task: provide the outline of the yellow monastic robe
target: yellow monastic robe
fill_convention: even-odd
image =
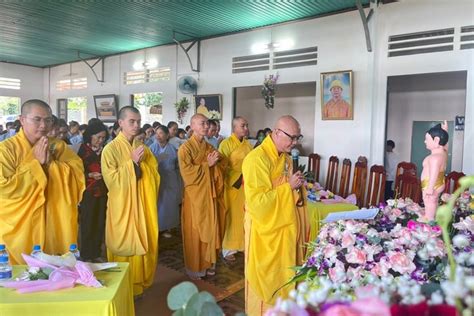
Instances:
[[[143,144],[135,140],[132,146],[123,134],[119,133],[117,137],[104,148],[101,160],[102,174],[108,190],[108,195],[106,221],[106,244],[109,261],[124,262],[129,262],[134,286],[134,295],[141,295],[144,289],[152,285],[157,264],[158,248],[158,229],[157,202],[160,180],[157,160],[146,145],[145,148],[144,157],[140,164],[141,178],[137,180],[131,155],[132,150]]]
[[[242,164],[243,160],[246,156],[253,148],[246,138],[240,141],[233,133],[230,137],[222,141],[219,147],[220,153],[227,158],[228,162],[225,178],[225,204],[227,211],[226,215],[225,230],[222,248],[226,250],[231,250],[244,251],[244,205],[245,199],[243,185],[238,189],[233,186],[242,174]]]
[[[351,108],[349,104],[345,100],[341,99],[337,101],[335,101],[332,99],[326,103],[324,107],[324,116],[325,118],[342,119],[349,119],[352,117]]]
[[[77,243],[77,227],[78,205],[85,187],[85,180],[82,160],[62,141],[53,138],[49,139],[49,147],[52,154],[52,159],[48,167],[43,168],[38,160],[34,157],[33,149],[22,129],[18,134],[0,143],[0,244],[6,244],[12,264],[25,264],[21,253],[30,254],[35,243],[41,245],[44,252],[51,254],[62,254],[67,252],[71,243]]]
[[[184,184],[184,194],[181,218],[185,266],[188,274],[195,276],[204,276],[206,272],[217,260],[217,250],[221,248],[225,222],[225,208],[223,196],[224,190],[224,173],[226,165],[226,160],[224,156],[214,167],[209,167],[207,159],[208,154],[215,150],[212,146],[204,140],[199,141],[194,134],[187,142],[180,146],[178,153],[178,158],[180,169]]]
[[[309,225],[305,205],[297,208],[298,193],[292,190],[288,182],[288,176],[292,171],[292,161],[286,153],[278,154],[272,139],[269,135],[261,145],[248,154],[244,160],[242,168],[243,172],[246,207],[245,222],[246,264],[245,274],[246,278],[246,315],[261,315],[274,303],[277,296],[286,297],[295,284],[283,288],[272,297],[274,293],[294,276],[294,272],[291,267],[302,264],[304,257],[304,251],[303,244],[309,240]]]

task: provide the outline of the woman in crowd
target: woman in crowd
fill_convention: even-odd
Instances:
[[[177,160],[177,150],[168,142],[169,136],[169,131],[167,127],[163,125],[157,128],[156,133],[156,140],[150,147],[150,149],[156,157],[159,163],[159,171],[161,180],[158,200],[159,230],[166,232],[162,235],[167,238],[171,237],[170,229],[177,227],[180,221],[179,212],[179,206],[182,200],[182,185]]]
[[[86,189],[83,194],[83,198],[80,204],[80,226],[81,248],[81,257],[87,261],[101,262],[101,248],[104,238],[107,197],[107,188],[102,178],[101,167],[101,154],[104,144],[108,137],[107,127],[99,120],[89,124],[83,135],[83,142],[79,149],[78,154],[83,161],[86,180]]]

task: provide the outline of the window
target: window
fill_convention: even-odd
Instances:
[[[85,97],[72,97],[67,99],[67,115],[68,121],[74,120],[75,121],[79,122],[79,124],[86,124],[87,122],[87,98]]]
[[[12,122],[16,120],[20,114],[20,110],[21,100],[19,97],[0,96],[0,123],[5,129],[5,123],[10,122]]]
[[[69,90],[74,89],[83,89],[87,88],[87,79],[88,78],[84,77],[82,78],[70,79],[60,80],[56,82],[56,90],[61,91]]]
[[[21,80],[19,79],[12,78],[0,77],[0,88],[8,89],[12,89],[19,90],[21,87]]]
[[[146,123],[152,124],[155,121],[162,123],[163,115],[162,110],[162,106],[163,92],[152,92],[150,93],[140,93],[132,95],[132,105],[140,110],[142,121],[142,125]]]
[[[151,82],[155,82],[163,80],[170,80],[171,72],[170,67],[163,67],[165,68],[151,69],[147,69],[139,71],[132,71],[124,73],[124,85],[143,83]]]

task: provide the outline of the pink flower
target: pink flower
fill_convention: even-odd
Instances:
[[[397,252],[389,254],[389,258],[392,270],[393,270],[402,274],[409,273],[413,272],[416,268],[415,264],[405,255],[402,253]]]
[[[381,262],[375,263],[375,265],[371,270],[371,272],[381,277],[389,275],[388,274],[389,268],[390,268],[386,261],[385,262]]]
[[[347,305],[336,305],[331,307],[324,312],[319,315],[323,316],[361,316],[360,312]]]
[[[366,245],[365,247],[364,245],[364,250],[366,253],[367,261],[370,261],[368,262],[374,261],[374,260],[373,256],[381,251],[382,251],[382,247],[378,245]]]
[[[336,260],[336,264],[334,268],[330,268],[329,271],[329,276],[332,281],[336,283],[341,282],[343,282],[346,278],[346,273],[344,268],[344,264],[338,260]]]
[[[347,275],[349,280],[360,279],[361,277],[362,270],[362,266],[359,266],[355,268],[349,267],[347,271]]]
[[[350,263],[361,264],[365,264],[366,260],[366,256],[365,252],[357,248],[352,248],[349,253],[345,256],[346,260]]]
[[[339,240],[340,239],[342,235],[340,230],[338,228],[334,228],[329,231],[329,236],[334,239],[337,240]]]
[[[383,301],[376,297],[372,297],[370,298],[359,299],[349,305],[354,309],[360,313],[359,316],[390,316],[391,314],[390,309]]]
[[[392,214],[396,216],[397,217],[399,217],[402,213],[403,212],[399,209],[397,208],[393,208],[395,209],[392,209]]]
[[[336,256],[337,254],[337,250],[335,246],[331,244],[328,244],[324,249],[324,255],[326,258],[330,258]]]
[[[342,248],[347,248],[355,244],[355,238],[354,234],[351,233],[347,231],[346,230],[343,234],[342,239],[342,244],[341,242]]]

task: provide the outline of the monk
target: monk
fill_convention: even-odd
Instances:
[[[303,264],[304,254],[303,244],[309,240],[309,227],[305,202],[302,207],[297,207],[299,194],[297,190],[303,190],[304,177],[300,171],[293,173],[292,160],[288,154],[295,145],[301,140],[300,125],[292,116],[284,116],[279,118],[271,134],[265,138],[261,145],[248,154],[242,164],[246,208],[245,219],[245,245],[246,311],[247,315],[263,315],[267,309],[273,305],[277,296],[287,297],[290,290],[294,288],[294,284],[284,287],[273,296],[276,291],[292,278],[295,274],[291,267]]]
[[[350,104],[345,101],[342,96],[343,90],[343,83],[339,80],[333,80],[330,86],[330,90],[332,97],[324,106],[323,111],[323,119],[352,119],[352,113]]]
[[[247,139],[249,132],[247,119],[237,116],[232,120],[232,135],[228,138],[222,141],[219,147],[219,151],[221,155],[227,158],[228,164],[225,177],[225,205],[227,209],[222,253],[224,258],[229,261],[235,261],[235,253],[244,250],[244,203],[245,201],[242,183],[242,161],[253,148]]]
[[[0,244],[5,244],[12,264],[25,264],[21,254],[30,254],[35,244],[41,245],[43,252],[51,254],[63,254],[68,251],[70,244],[77,242],[78,205],[82,198],[82,194],[85,188],[85,180],[82,161],[63,141],[47,136],[53,124],[53,119],[51,109],[48,104],[40,100],[28,100],[22,105],[20,120],[22,127],[16,135],[0,143]]]
[[[449,139],[447,123],[446,122],[442,125],[438,124],[426,132],[425,137],[425,144],[427,149],[431,151],[431,154],[426,157],[423,162],[423,169],[421,175],[421,183],[423,200],[425,208],[425,214],[421,221],[431,221],[435,219],[436,211],[438,204],[439,195],[444,191],[445,185],[445,171],[448,158],[447,149],[447,144]]]
[[[178,149],[178,158],[181,174],[184,184],[184,196],[182,205],[181,220],[185,266],[186,272],[191,279],[199,279],[207,275],[215,275],[215,264],[217,260],[217,252],[221,247],[224,230],[225,217],[224,192],[224,178],[226,163],[225,159],[204,139],[208,131],[209,125],[208,120],[203,114],[195,114],[191,119],[191,127],[194,133],[190,139]]]
[[[158,246],[158,233],[157,200],[160,182],[160,177],[158,173],[158,163],[148,147],[134,138],[140,133],[141,113],[135,108],[128,105],[120,109],[118,122],[122,130],[103,150],[101,161],[103,178],[108,189],[108,196],[106,218],[106,241],[108,260],[118,262],[129,262],[133,283],[133,292],[135,296],[141,295],[145,289],[152,285],[157,264]]]

